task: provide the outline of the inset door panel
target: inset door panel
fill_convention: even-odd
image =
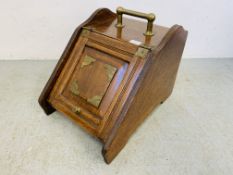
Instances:
[[[129,64],[125,62],[92,48],[86,46],[82,55],[79,63],[76,67],[68,83],[69,84],[65,89],[65,95],[71,94],[82,98],[92,105],[96,108],[98,108],[107,92],[107,89],[111,87],[110,84],[115,88],[110,91],[116,91],[121,82]]]

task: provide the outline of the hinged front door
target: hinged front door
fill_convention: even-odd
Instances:
[[[50,96],[49,101],[55,108],[74,119],[90,132],[98,135],[103,128],[105,123],[107,120],[118,100],[120,100],[122,93],[134,71],[138,58],[133,55],[130,51],[137,50],[132,45],[129,52],[118,49],[122,47],[119,42],[96,33],[87,33],[83,32],[85,35],[81,35],[72,52],[53,89]]]

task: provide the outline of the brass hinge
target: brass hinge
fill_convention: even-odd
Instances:
[[[148,49],[143,47],[139,47],[135,54],[135,56],[143,58],[147,58],[146,57],[149,51]]]
[[[92,29],[87,28],[83,28],[81,34],[81,36],[86,37],[88,37],[90,33],[90,30]]]

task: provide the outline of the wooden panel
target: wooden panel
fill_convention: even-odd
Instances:
[[[72,77],[69,79],[67,78],[67,81],[63,81],[63,84],[61,90],[61,94],[67,99],[86,107],[89,110],[102,118],[115,95],[116,92],[121,84],[124,77],[129,66],[128,63],[107,54],[86,46],[80,61],[74,68],[74,72],[66,77]],[[88,105],[87,103],[92,104],[89,100],[93,97],[98,96],[98,95],[103,96],[103,101],[101,97],[101,103],[97,106],[93,105]],[[82,67],[83,60],[87,54],[95,60],[97,60],[88,66]],[[73,82],[77,82],[78,84],[80,93],[77,95],[70,93],[70,88]],[[110,82],[109,79],[108,66],[113,67],[115,72],[112,76]],[[82,99],[78,98],[82,96]],[[81,102],[75,102],[79,100]]]
[[[88,37],[88,38],[97,42],[100,44],[101,44],[108,47],[112,50],[117,50],[124,53],[130,55],[128,54],[134,55],[137,50],[138,46],[135,45],[130,43],[131,42],[127,42],[120,40],[115,39],[117,38],[112,38],[107,35],[100,34],[96,32],[95,33],[95,29],[93,33],[92,31]]]
[[[117,67],[113,66],[112,65],[101,60],[98,58],[101,58],[101,52],[98,51],[94,49],[87,47],[85,47],[82,58],[81,57],[80,63],[76,68],[66,88],[68,88],[67,92],[68,91],[72,92],[73,95],[77,95],[81,97],[87,101],[89,103],[98,108],[100,103],[101,102],[103,97],[106,93],[108,87],[114,76],[117,71]]]
[[[181,57],[186,39],[187,33],[182,27],[178,26],[174,26],[169,32],[161,43],[157,50],[154,50],[153,55],[150,56],[150,60],[146,67],[144,67],[145,72],[141,75],[145,78],[144,79],[140,79],[134,87],[137,91],[137,93],[131,93],[131,98],[129,98],[130,101],[124,107],[124,111],[115,124],[113,129],[103,149],[103,154],[106,162],[110,163],[125,145],[130,137],[137,128],[152,111],[155,107],[168,98],[172,91]]]

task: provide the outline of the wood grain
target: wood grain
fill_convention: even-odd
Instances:
[[[126,105],[122,116],[120,116],[115,124],[113,129],[103,149],[103,154],[107,163],[110,163],[125,145],[129,138],[137,128],[144,120],[154,109],[157,106],[168,98],[172,91],[181,57],[186,39],[187,35],[187,32],[183,30],[183,28],[179,26],[174,26],[170,30],[158,49],[153,51],[153,55],[151,55],[149,64],[148,65],[148,70],[144,72],[143,79],[141,78],[135,85],[135,89],[137,89],[137,92],[132,94],[128,101],[128,105]]]

